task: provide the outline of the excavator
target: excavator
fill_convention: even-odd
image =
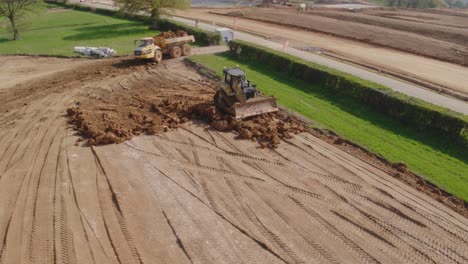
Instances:
[[[214,105],[220,110],[231,115],[237,119],[241,119],[266,113],[278,111],[276,100],[276,98],[264,96],[257,88],[255,84],[251,84],[251,81],[245,79],[245,72],[237,67],[235,68],[224,68],[223,71],[224,79],[214,97]]]

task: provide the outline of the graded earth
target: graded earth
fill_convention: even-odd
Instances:
[[[468,220],[443,204],[395,178],[393,174],[338,148],[306,132],[284,137],[275,148],[263,148],[252,140],[240,139],[238,131],[220,132],[202,120],[188,118],[181,122],[165,108],[164,98],[198,98],[203,103],[214,91],[216,84],[197,73],[179,60],[171,60],[158,65],[129,62],[129,58],[98,60],[14,57],[20,66],[3,68],[0,77],[0,263],[306,263],[468,263]],[[118,144],[96,146],[81,137],[67,115],[67,109],[102,111],[99,117],[115,123],[121,118],[132,118],[139,123],[128,123],[121,131],[131,127],[134,134]],[[138,99],[139,93],[156,102],[161,116],[137,117],[132,108],[145,109],[146,104]],[[112,104],[119,94],[136,95],[123,103],[130,110],[127,116],[112,116]],[[28,79],[17,78],[29,67],[34,67],[35,76]],[[162,131],[149,131],[151,122],[160,122]],[[42,71],[49,65],[56,65],[59,60],[63,68],[51,71]],[[7,63],[13,57],[0,57],[0,65]],[[102,106],[92,108],[88,102],[101,102]]]

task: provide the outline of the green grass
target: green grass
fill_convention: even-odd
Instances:
[[[258,64],[254,62],[248,63],[232,58],[225,54],[203,55],[191,57],[195,61],[201,63],[221,74],[221,70],[224,66],[231,67],[237,65],[246,70],[248,79],[252,80],[265,93],[277,97],[279,104],[303,115],[315,121],[317,127],[330,129],[347,139],[359,144],[393,162],[404,161],[411,171],[420,175],[447,191],[468,201],[468,153],[466,147],[454,145],[445,139],[423,134],[384,115],[376,112],[349,98],[339,96],[323,89],[272,71],[268,66]]]
[[[78,55],[73,53],[73,46],[101,46],[110,47],[116,50],[118,55],[131,54],[134,47],[134,40],[142,37],[156,35],[159,32],[149,30],[147,26],[143,23],[96,14],[88,12],[76,11],[70,9],[59,12],[50,12],[52,8],[59,8],[59,6],[40,4],[33,11],[28,13],[25,20],[26,24],[20,32],[23,40],[15,41],[11,40],[12,36],[8,29],[8,24],[6,20],[2,21],[3,27],[0,27],[0,54],[15,54],[19,53],[36,54],[63,55]]]

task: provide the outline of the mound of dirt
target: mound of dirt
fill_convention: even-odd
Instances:
[[[189,119],[206,121],[215,129],[219,131],[236,131],[239,138],[257,141],[261,147],[275,148],[280,143],[282,138],[289,139],[295,134],[305,131],[307,127],[297,119],[283,112],[270,113],[241,120],[237,120],[217,110],[213,103],[213,98],[217,85],[206,81],[185,83],[174,80],[173,76],[162,74],[156,79],[149,81],[147,86],[139,83],[121,90],[115,90],[110,93],[106,91],[88,97],[67,110],[70,122],[78,132],[86,139],[89,145],[101,145],[119,143],[130,139],[134,136],[143,134],[150,135],[175,129],[181,124],[186,123]]]
[[[220,131],[236,131],[239,138],[252,140],[258,142],[262,148],[268,147],[273,148],[280,144],[282,138],[290,139],[295,134],[306,131],[305,125],[301,122],[288,114],[281,111],[273,113],[268,113],[240,120],[235,119],[228,115],[224,115],[211,103],[196,105],[192,110],[192,117],[208,120],[213,128]]]
[[[179,30],[178,30],[175,32],[169,31],[165,32],[161,32],[158,36],[158,37],[162,37],[166,39],[174,38],[179,37],[183,37],[188,35],[185,31]]]
[[[119,143],[130,139],[134,136],[142,134],[150,135],[175,129],[190,119],[207,121],[213,128],[219,131],[234,131],[238,133],[238,137],[258,142],[262,148],[274,148],[278,146],[283,138],[290,139],[295,134],[306,131],[306,126],[296,119],[283,112],[264,114],[242,120],[237,120],[228,115],[219,112],[213,104],[208,102],[194,105],[193,102],[166,100],[160,102],[148,103],[137,100],[122,104],[113,104],[109,102],[102,102],[98,104],[88,102],[83,105],[67,109],[67,113],[70,118],[70,122],[81,135],[88,139],[88,145],[101,145]]]

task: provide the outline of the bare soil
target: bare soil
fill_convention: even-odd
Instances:
[[[218,111],[213,103],[213,97],[218,87],[217,83],[211,81],[187,82],[187,80],[177,80],[161,75],[152,86],[144,85],[136,87],[115,90],[111,94],[106,91],[94,92],[92,96],[83,101],[76,102],[76,106],[66,110],[70,118],[70,122],[80,134],[86,138],[89,145],[101,145],[119,143],[141,134],[152,135],[159,132],[166,132],[177,128],[191,119],[197,119],[206,121],[215,129],[222,131],[237,131],[239,138],[252,140],[258,142],[263,147],[276,148],[280,143],[282,138],[290,139],[295,134],[306,131],[305,126],[294,118],[282,112],[265,114],[240,120],[236,120],[229,115]],[[132,60],[128,60],[121,63],[122,67],[131,67],[136,71],[149,70],[147,64],[138,65]]]
[[[251,8],[242,9],[241,13],[231,11],[224,14],[233,15],[260,21],[277,23],[281,25],[285,25],[360,41],[369,44],[387,47],[462,65],[468,65],[468,22],[468,17],[459,16],[455,17],[433,13],[422,12],[417,16],[414,11],[402,11],[397,12],[384,9],[340,10],[320,9],[307,12],[297,12],[290,9]],[[414,21],[415,17],[420,21]]]
[[[38,57],[22,56],[2,56],[0,57],[2,64],[0,74],[0,78],[2,81],[2,85],[0,85],[0,90],[8,88],[22,82],[45,76],[49,74],[67,70],[68,69],[76,67],[81,64],[91,63],[90,60],[81,59],[59,58]],[[40,66],[47,63],[47,67],[42,67]]]
[[[262,149],[257,143],[237,138],[240,133],[218,131],[204,121],[190,120],[167,132],[136,136],[119,144],[89,146],[84,142],[76,145],[79,136],[68,122],[67,109],[78,106],[83,110],[93,109],[89,102],[101,102],[104,108],[126,91],[137,98],[118,106],[134,111],[145,97],[138,92],[144,92],[156,102],[165,96],[205,100],[205,94],[212,90],[212,82],[202,77],[178,60],[170,60],[161,65],[134,64],[123,58],[93,60],[85,65],[66,63],[68,70],[5,86],[0,78],[0,263],[311,263],[465,263],[467,258],[468,219],[447,206],[399,180],[395,173],[406,174],[404,164],[386,166],[374,162],[372,157],[357,159],[360,148],[351,148],[347,142],[328,142],[306,132],[285,139],[274,149]],[[28,67],[32,58],[17,58],[17,63]],[[152,117],[153,121],[170,122],[161,114]],[[57,59],[49,58],[38,67],[55,63]],[[114,112],[100,109],[102,114]],[[162,105],[161,110],[171,109]]]

